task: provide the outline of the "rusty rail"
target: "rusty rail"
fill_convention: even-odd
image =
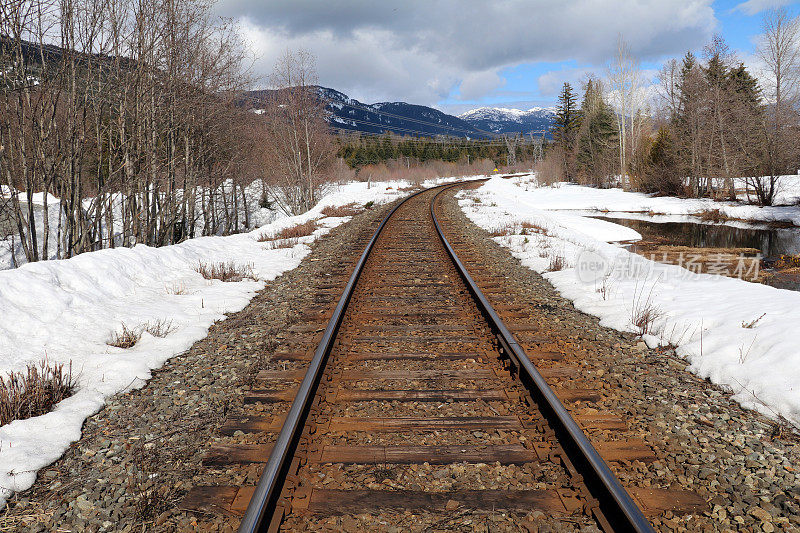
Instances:
[[[539,406],[554,431],[566,455],[564,459],[576,467],[595,500],[595,514],[601,524],[606,520],[612,531],[652,532],[652,528],[639,509],[550,388],[494,310],[450,245],[436,216],[434,207],[442,192],[465,182],[434,187],[441,189],[430,204],[430,213],[439,236],[447,252],[497,338],[502,349],[518,370],[519,377]],[[402,204],[424,191],[419,191],[398,203],[381,222],[361,255],[328,323],[298,390],[239,528],[239,532],[248,533],[268,530],[279,507],[282,491],[310,410],[344,315],[367,260],[378,238],[389,220]]]
[[[497,337],[499,343],[516,368],[521,380],[536,401],[552,428],[569,459],[582,475],[588,488],[597,501],[599,509],[614,531],[653,532],[653,528],[581,429],[535,367],[473,279],[447,239],[435,213],[435,205],[441,194],[458,184],[445,186],[431,201],[430,212],[439,236],[447,252]]]

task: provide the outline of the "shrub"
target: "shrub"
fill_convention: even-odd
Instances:
[[[550,257],[550,263],[548,267],[548,271],[560,271],[567,267],[567,264],[565,258],[559,254]]]
[[[184,283],[180,283],[174,283],[171,285],[165,287],[165,291],[169,294],[176,295],[184,295],[189,293]]]
[[[354,216],[362,212],[362,208],[354,203],[352,203],[342,206],[328,206],[322,209],[322,214],[327,217],[345,217]]]
[[[278,239],[285,239],[305,237],[311,235],[318,227],[317,223],[313,220],[290,227],[284,228],[273,234],[263,233],[257,239],[258,242],[265,242]]]
[[[12,373],[5,377],[0,376],[0,426],[7,424],[14,420],[21,420],[45,414],[51,410],[54,405],[73,394],[77,385],[72,373],[71,362],[66,372],[63,364],[50,365],[44,359],[39,365],[29,364],[24,372]]]
[[[195,270],[208,280],[215,279],[225,282],[238,282],[247,279],[251,279],[255,280],[256,278],[252,270],[252,265],[237,265],[231,261],[227,263],[222,262],[209,264],[201,262]]]
[[[111,337],[107,342],[108,345],[124,349],[132,348],[140,339],[142,334],[139,328],[130,329],[123,323],[120,331],[113,331]]]
[[[655,286],[654,284],[646,298],[643,299],[644,287],[640,290],[635,289],[633,303],[631,310],[631,323],[637,329],[639,336],[654,333],[654,324],[664,313],[652,300],[652,291]]]
[[[718,209],[707,209],[696,214],[700,219],[704,221],[718,223],[723,222],[730,219],[723,212]]]
[[[287,239],[279,239],[275,240],[267,241],[266,249],[274,249],[291,248],[298,244],[299,244],[299,238],[291,238]]]
[[[171,320],[163,319],[158,319],[151,322],[146,323],[141,327],[152,336],[161,338],[165,337],[175,329]]]
[[[365,209],[371,209],[374,205],[374,201],[369,201],[365,203],[364,206]]]

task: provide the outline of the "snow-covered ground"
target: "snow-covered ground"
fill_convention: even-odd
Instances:
[[[73,374],[77,376],[78,390],[73,396],[59,403],[51,413],[0,426],[0,508],[11,491],[23,490],[33,485],[37,470],[55,461],[80,436],[83,420],[102,408],[108,396],[143,386],[153,370],[206,335],[209,327],[229,313],[241,310],[266,282],[297,266],[310,251],[310,242],[348,219],[323,217],[322,208],[350,204],[385,203],[408,193],[397,190],[405,183],[351,183],[333,186],[316,207],[303,215],[281,218],[248,233],[224,237],[201,237],[172,246],[153,248],[142,245],[131,248],[117,248],[83,254],[68,260],[43,261],[0,272],[0,375],[24,369],[26,365],[46,359],[51,363],[71,364]],[[134,347],[122,350],[106,344],[112,334],[124,325],[133,328],[157,320],[168,320],[174,329],[163,339],[145,333]],[[258,280],[235,282],[208,281],[195,271],[200,262],[224,262],[251,265]],[[321,227],[290,249],[270,249],[256,238],[316,218]]]
[[[626,227],[560,210],[608,209],[617,211],[637,210],[676,214],[692,213],[705,208],[720,208],[718,203],[670,198],[655,198],[619,190],[600,190],[577,186],[535,187],[529,177],[511,179],[493,178],[474,192],[461,193],[459,202],[466,215],[477,224],[489,230],[517,224],[515,235],[494,237],[528,267],[542,273],[564,297],[571,299],[579,310],[600,317],[602,325],[622,331],[639,332],[632,322],[649,308],[655,316],[649,332],[642,336],[649,346],[672,344],[691,363],[690,370],[732,390],[740,403],[774,417],[783,416],[794,424],[800,424],[800,312],[800,292],[787,291],[734,278],[708,274],[697,274],[679,266],[653,262],[610,243],[616,241],[637,239],[638,233]],[[732,216],[762,220],[790,220],[800,223],[800,209],[791,207],[765,209],[727,204],[722,208]],[[546,234],[519,231],[524,220],[546,229]],[[549,271],[560,255],[567,262],[564,270]]]
[[[533,207],[550,210],[587,210],[621,212],[644,212],[653,214],[676,215],[692,215],[711,210],[718,210],[731,218],[759,221],[781,221],[800,226],[800,205],[776,207],[762,207],[739,203],[721,202],[710,199],[687,199],[672,197],[659,197],[641,193],[628,192],[618,188],[606,189],[599,189],[566,183],[560,183],[550,187],[540,187],[532,176],[515,181],[523,191],[529,192],[536,189],[536,195],[526,196],[526,202]],[[778,199],[788,204],[800,201],[800,176],[783,176],[781,180],[781,193]]]

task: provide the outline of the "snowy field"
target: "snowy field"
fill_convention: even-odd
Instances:
[[[321,210],[327,206],[388,202],[408,193],[397,191],[405,182],[386,183],[354,183],[332,186],[318,206],[301,216],[280,218],[249,233],[223,237],[201,237],[168,247],[152,248],[142,245],[131,248],[117,248],[83,254],[68,260],[43,261],[0,272],[0,375],[25,369],[26,365],[44,360],[70,365],[78,381],[78,391],[48,414],[0,426],[0,508],[11,491],[24,490],[33,484],[37,471],[59,458],[69,445],[80,438],[83,420],[101,409],[109,396],[144,386],[152,371],[205,336],[210,326],[230,313],[243,309],[264,283],[297,266],[310,251],[309,243],[348,219],[323,217]],[[105,344],[124,324],[130,328],[158,320],[170,321],[173,329],[164,339],[146,334],[130,349],[120,349]],[[258,281],[224,282],[206,279],[195,270],[201,262],[224,262],[251,265]],[[256,240],[263,233],[269,233],[315,219],[321,227],[290,249],[271,249]]]
[[[648,310],[654,318],[643,337],[649,346],[673,344],[678,354],[689,361],[691,372],[731,389],[739,403],[773,417],[782,416],[796,425],[800,424],[800,344],[800,294],[729,277],[694,273],[678,266],[656,263],[609,243],[639,238],[634,230],[605,221],[584,217],[566,210],[607,209],[617,211],[636,210],[675,214],[693,213],[701,209],[720,208],[732,216],[762,220],[790,220],[800,223],[800,207],[760,209],[756,207],[669,198],[652,198],[645,195],[617,190],[600,190],[577,186],[537,187],[529,176],[510,180],[493,178],[476,191],[461,193],[459,202],[466,215],[479,226],[491,230],[517,224],[514,234],[495,238],[526,266],[543,274],[564,297],[571,299],[579,310],[600,317],[602,325],[619,330],[642,333],[633,323]],[[519,224],[525,220],[545,229],[547,233],[522,232]],[[566,264],[562,270],[553,270],[560,256]]]
[[[618,188],[608,189],[599,189],[566,183],[559,183],[549,187],[539,187],[534,178],[526,177],[515,182],[524,193],[536,189],[536,194],[524,196],[526,203],[535,208],[556,210],[606,211],[624,213],[646,213],[660,215],[693,215],[712,210],[718,210],[730,218],[765,222],[776,221],[789,222],[800,227],[800,205],[777,207],[766,207],[728,202],[721,202],[710,199],[687,199],[672,197],[658,197],[640,193],[628,192]],[[783,176],[780,182],[780,192],[776,203],[797,204],[800,200],[800,176]]]

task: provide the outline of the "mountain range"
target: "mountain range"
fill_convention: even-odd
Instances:
[[[552,107],[548,108],[536,107],[523,111],[518,109],[482,107],[457,115],[463,120],[478,128],[498,134],[509,133],[520,133],[525,134],[543,131],[548,132],[552,125],[556,110]]]
[[[426,136],[446,135],[473,138],[487,138],[506,133],[520,133],[525,134],[550,129],[555,112],[553,108],[534,108],[524,111],[512,109],[483,107],[454,116],[430,107],[402,102],[383,102],[371,104],[363,103],[333,89],[318,86],[321,98],[327,102],[327,108],[330,113],[329,124],[338,131],[353,131],[371,134],[381,134],[387,131],[401,135]],[[270,90],[246,92],[245,100],[252,109],[257,110],[260,103]]]

